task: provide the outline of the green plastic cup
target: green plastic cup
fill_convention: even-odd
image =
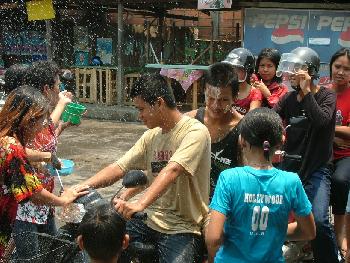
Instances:
[[[86,110],[86,107],[80,104],[74,103],[70,103],[68,104],[67,104],[63,113],[62,114],[61,119],[65,122],[70,122],[73,124],[79,124],[81,121],[81,117]]]

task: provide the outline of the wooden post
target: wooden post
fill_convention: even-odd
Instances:
[[[172,25],[171,40],[171,44],[173,48],[172,60],[175,61],[176,59],[176,47],[175,43],[176,39],[175,33],[176,31],[175,22],[173,22]]]
[[[48,61],[52,61],[52,32],[51,21],[49,20],[45,20],[46,28],[46,34],[47,50],[47,59]]]
[[[164,60],[164,36],[165,38],[164,29],[164,15],[163,12],[159,18],[159,28],[160,44],[160,63],[163,64]]]
[[[124,96],[123,79],[123,68],[122,57],[123,33],[124,33],[123,26],[123,5],[119,0],[118,7],[118,39],[117,58],[118,62],[117,79],[117,104],[119,105],[123,105],[124,99],[123,101]]]
[[[113,96],[112,98],[113,94],[112,89],[113,89],[111,79],[111,71],[112,70],[108,69],[106,71],[106,99],[107,105],[112,105],[113,103]]]
[[[74,70],[75,74],[76,86],[75,93],[75,97],[79,99],[80,91],[80,70],[81,69],[77,68]]]
[[[86,85],[87,75],[87,70],[85,69],[82,71],[84,72],[83,77],[83,81],[82,85],[83,87],[83,98],[85,99],[87,96],[86,91],[87,83]],[[90,95],[91,93],[91,85],[90,87]]]
[[[193,92],[192,97],[193,95],[192,102],[192,110],[197,109],[198,107],[197,92],[198,94],[198,81],[200,80],[196,80],[193,84],[192,91]]]
[[[96,69],[91,69],[90,72],[90,101],[93,103],[97,103],[97,73]]]
[[[99,87],[97,88],[99,91],[99,102],[102,103],[103,103],[103,71],[102,69],[98,69],[95,71],[99,73],[97,74],[99,77]],[[106,87],[105,87],[106,89],[108,88]]]
[[[214,51],[213,41],[214,35],[214,31],[213,26],[214,28],[213,17],[211,20],[211,33],[210,48],[210,64],[213,64],[214,62],[214,53],[213,55]]]

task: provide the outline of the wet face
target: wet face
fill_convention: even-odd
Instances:
[[[159,113],[159,106],[156,101],[155,105],[151,105],[143,100],[140,96],[138,96],[133,99],[136,108],[138,109],[139,113],[139,119],[150,129],[157,127],[159,127],[159,122],[160,118]]]
[[[331,78],[332,78],[333,83],[340,86],[344,86],[348,87],[350,82],[350,61],[349,59],[346,55],[338,57],[331,66],[332,74]]]
[[[260,61],[258,69],[259,74],[261,77],[263,81],[267,81],[268,82],[272,80],[275,76],[276,72],[276,67],[272,61],[270,59],[266,58],[262,58]]]
[[[45,90],[44,94],[49,101],[50,105],[50,106],[54,107],[57,105],[59,98],[59,94],[60,90],[59,85],[60,87],[60,80],[58,74],[55,78],[55,82],[53,86],[54,87],[47,87]]]
[[[215,87],[208,84],[206,84],[205,97],[206,104],[206,108],[208,113],[211,118],[221,118],[223,117],[230,112],[233,102],[232,92],[230,87]]]

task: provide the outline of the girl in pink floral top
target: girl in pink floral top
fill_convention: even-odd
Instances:
[[[47,101],[40,92],[33,88],[28,86],[23,86],[12,91],[9,95],[0,113],[0,257],[1,259],[11,235],[14,222],[17,212],[18,205],[28,201],[29,200],[37,203],[53,205],[66,205],[72,202],[78,197],[86,193],[86,187],[81,187],[64,191],[60,197],[56,196],[45,189],[27,158],[24,146],[33,139],[35,135],[44,128],[48,111]]]
[[[56,156],[57,146],[57,137],[61,130],[55,127],[60,125],[59,119],[67,103],[71,102],[71,94],[59,91],[59,69],[54,62],[44,61],[39,61],[28,67],[24,82],[31,85],[42,93],[49,103],[50,109],[50,117],[48,120],[48,126],[36,134],[35,138],[25,146],[30,149],[33,154],[33,150],[43,154],[50,153],[51,157]],[[45,233],[51,235],[56,235],[56,227],[54,219],[54,208],[47,204],[39,204],[29,200],[29,201],[19,204],[14,228],[17,257],[27,258],[33,255],[39,243],[34,239],[35,237],[19,235],[25,231]],[[54,177],[45,166],[40,165],[35,167],[38,178],[41,182],[46,190],[52,193],[54,188]],[[25,246],[26,242],[31,242],[31,246]]]

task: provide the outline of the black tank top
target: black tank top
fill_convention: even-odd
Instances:
[[[212,197],[219,175],[223,170],[230,168],[237,167],[239,163],[239,156],[240,156],[238,148],[238,142],[240,121],[235,127],[231,129],[227,135],[221,140],[217,142],[211,144],[211,160],[210,183],[210,198]],[[197,111],[195,118],[204,124],[204,118],[205,108],[201,106]]]

